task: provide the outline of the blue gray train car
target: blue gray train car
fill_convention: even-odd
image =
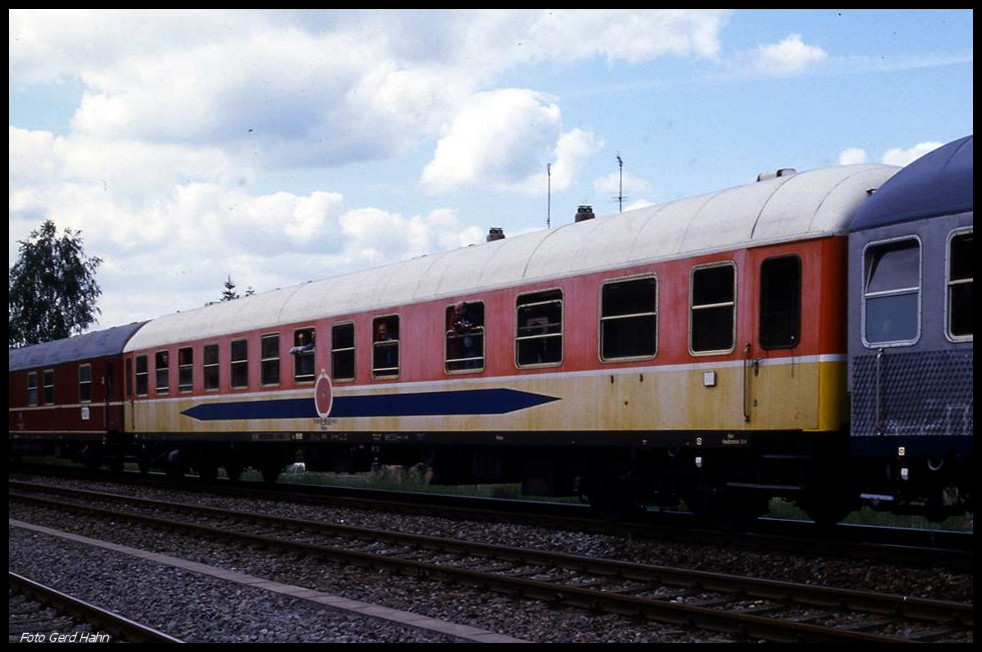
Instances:
[[[849,229],[849,389],[851,393],[851,454],[861,471],[863,497],[892,511],[925,510],[937,517],[972,509],[972,474],[974,427],[973,358],[973,135],[948,144],[912,163],[885,183],[858,212]]]

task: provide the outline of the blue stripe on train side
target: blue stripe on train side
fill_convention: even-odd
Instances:
[[[505,414],[560,400],[555,397],[499,388],[489,389],[378,395],[335,397],[330,415],[331,418],[430,416],[460,416]],[[200,421],[319,418],[312,398],[281,399],[200,404],[181,413]]]

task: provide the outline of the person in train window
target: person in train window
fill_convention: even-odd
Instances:
[[[466,302],[462,301],[454,304],[452,326],[455,332],[460,338],[463,358],[478,358],[482,353],[478,349],[478,342],[475,336],[483,326],[480,319],[472,314]],[[471,360],[466,363],[466,368],[475,368],[479,363],[475,360]]]
[[[295,332],[295,346],[290,349],[289,353],[295,356],[296,365],[295,374],[295,378],[299,380],[312,380],[314,375],[314,356],[313,352],[315,348],[314,335],[313,329],[306,329]]]
[[[289,354],[298,354],[313,351],[315,347],[313,332],[310,332],[309,341],[308,338],[308,331],[299,331],[297,334],[296,345],[289,350]]]

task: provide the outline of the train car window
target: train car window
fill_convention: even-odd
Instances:
[[[294,345],[290,351],[294,359],[294,378],[296,382],[313,382],[315,378],[315,357],[316,335],[314,328],[305,328],[294,331]]]
[[[690,346],[692,352],[697,354],[728,353],[734,349],[735,335],[736,285],[736,270],[732,263],[692,269],[691,281]]]
[[[445,373],[459,373],[478,372],[484,369],[485,348],[484,331],[485,318],[483,302],[475,301],[461,301],[447,307],[445,317]]]
[[[189,392],[193,390],[193,350],[190,346],[178,349],[178,369],[179,391],[184,392]]]
[[[158,393],[169,393],[169,351],[160,351],[155,354],[155,373],[156,381],[155,388]]]
[[[203,346],[203,357],[204,387],[206,391],[210,390],[213,391],[219,389],[220,377],[219,354],[219,344],[211,344]]]
[[[373,320],[373,378],[390,378],[399,375],[399,351],[400,345],[399,316],[390,316],[378,317]]]
[[[920,286],[920,243],[913,238],[868,247],[864,257],[865,268],[864,309],[865,326],[864,331],[866,343],[871,345],[891,343],[910,343],[917,340],[919,332]]]
[[[600,345],[601,360],[608,361],[636,358],[654,358],[657,350],[657,280],[653,277],[603,283],[601,291]]]
[[[49,405],[54,405],[54,369],[43,370],[43,394],[44,404]]]
[[[541,292],[519,295],[517,301],[516,361],[518,367],[561,364],[563,356],[563,294],[561,290],[555,289]]]
[[[773,349],[794,348],[798,344],[800,337],[801,299],[801,260],[796,255],[766,259],[761,265],[760,282],[760,309],[759,342],[762,349]]]
[[[233,340],[230,347],[231,351],[230,363],[231,379],[231,388],[248,388],[249,384],[248,371],[248,341],[244,339]]]
[[[28,399],[28,406],[38,406],[38,381],[37,372],[29,372],[27,377]]]
[[[140,355],[136,357],[136,388],[137,396],[148,396],[149,377],[148,364],[148,355]]]
[[[331,376],[333,381],[350,381],[355,379],[355,330],[354,323],[348,323],[336,324],[332,326],[331,369]]]
[[[974,334],[973,317],[973,232],[962,232],[954,235],[949,242],[948,293],[948,336],[954,339],[972,339]]]
[[[264,386],[274,386],[279,384],[280,380],[280,367],[279,334],[275,333],[261,336],[261,384]]]
[[[92,392],[92,371],[91,364],[81,364],[78,369],[79,395],[79,403],[85,403],[91,402]]]

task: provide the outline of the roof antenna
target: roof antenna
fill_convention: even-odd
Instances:
[[[624,198],[623,191],[623,162],[619,152],[618,151],[617,158],[619,169],[619,193],[617,198],[619,206],[619,212],[622,213],[623,211],[623,202]]]
[[[551,223],[551,163],[547,163],[547,231],[550,227]]]

